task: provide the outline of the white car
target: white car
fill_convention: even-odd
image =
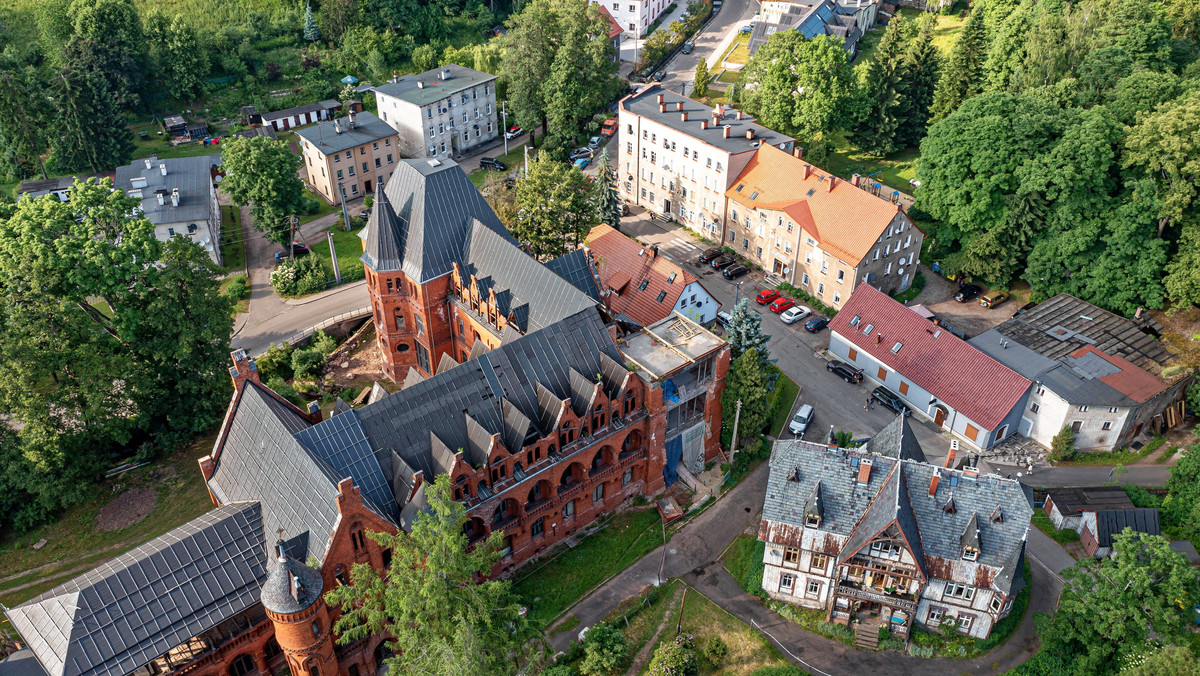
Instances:
[[[806,404],[800,407],[791,420],[789,424],[789,430],[795,434],[802,437],[813,418],[814,412],[813,406]]]
[[[796,305],[786,310],[780,315],[780,319],[786,324],[791,324],[802,319],[803,319],[811,314],[811,309],[804,306]]]

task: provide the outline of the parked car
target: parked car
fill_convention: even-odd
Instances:
[[[694,42],[690,41],[685,42],[681,50],[682,54],[690,54],[694,49]]]
[[[722,311],[717,313],[716,318],[716,323],[724,328],[728,328],[732,322],[732,318],[730,314]]]
[[[613,117],[606,120],[602,125],[600,135],[606,137],[612,137],[616,132],[618,124],[617,117]]]
[[[657,70],[653,75],[653,81],[661,82],[665,76],[665,70]]]
[[[735,262],[733,258],[725,253],[711,260],[710,265],[713,269],[719,270],[729,266]]]
[[[745,275],[749,272],[748,266],[741,264],[735,264],[724,269],[722,273],[726,279],[733,280],[741,277]]]
[[[715,13],[719,12],[723,4],[722,0],[714,0],[712,4],[712,12]]]
[[[512,125],[505,133],[505,138],[510,140],[515,138],[523,133],[523,129],[518,125]]]
[[[599,136],[594,136],[589,139],[587,146],[589,149],[596,150],[602,142],[602,138]]]
[[[756,302],[760,305],[765,305],[772,302],[781,296],[781,294],[778,290],[772,289],[763,289],[756,295]]]
[[[480,170],[489,170],[504,171],[508,169],[507,165],[498,159],[493,157],[483,157],[480,161]]]
[[[301,242],[293,242],[291,254],[295,258],[300,258],[306,256],[311,253],[309,246]],[[276,263],[280,263],[290,255],[286,250],[281,252],[276,252],[274,256]]]
[[[881,386],[874,389],[872,392],[871,398],[896,413],[906,416],[911,415],[911,411],[906,404],[904,404],[900,397],[887,388]]]
[[[962,286],[954,298],[958,302],[965,303],[977,297],[982,293],[982,289],[980,286],[973,284],[967,284]]]
[[[740,30],[741,33],[745,34],[749,34],[753,32],[753,26],[747,25],[748,26],[743,26]]]
[[[833,360],[827,364],[827,370],[833,373],[844,380],[848,383],[855,384],[861,383],[863,379],[863,374],[860,369],[856,369],[845,363],[837,360]]]
[[[589,165],[591,157],[584,156],[586,157],[580,157],[574,160],[573,165],[576,169],[583,170]]]
[[[569,155],[569,160],[573,162],[574,161],[581,158],[590,158],[593,156],[593,152],[590,148],[582,147],[572,151]]]
[[[702,252],[699,258],[699,263],[704,264],[709,263],[714,259],[721,255],[722,251],[719,247],[713,247]]]
[[[1002,291],[991,291],[981,297],[979,302],[981,306],[988,308],[994,308],[1002,304],[1009,298],[1008,294]]]
[[[795,305],[793,300],[789,298],[781,296],[772,302],[769,307],[772,312],[779,314]]]
[[[811,314],[811,309],[805,306],[796,305],[783,312],[780,316],[781,321],[786,324],[791,324],[804,318]]]
[[[816,333],[826,328],[829,322],[828,318],[818,316],[814,316],[806,322],[804,326],[806,330],[812,333]]]
[[[812,405],[804,404],[800,408],[794,415],[789,423],[789,431],[802,437],[814,416],[814,409]]]

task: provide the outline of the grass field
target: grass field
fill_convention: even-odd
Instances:
[[[771,435],[778,438],[784,427],[787,423],[800,388],[790,377],[781,372],[776,384],[776,388],[781,388],[777,398],[777,406],[771,428]]]
[[[202,514],[213,508],[197,464],[197,459],[211,451],[216,432],[177,452],[143,467],[97,485],[90,500],[66,511],[57,522],[21,535],[7,533],[0,536],[0,603],[12,606],[29,599]],[[132,488],[153,488],[156,494],[155,508],[145,519],[124,529],[104,533],[95,527],[97,515],[102,507]],[[48,541],[40,550],[34,550],[33,545],[44,538]]]
[[[1041,511],[1036,511],[1032,518],[1032,523],[1046,534],[1057,542],[1062,543],[1077,542],[1081,538],[1075,530],[1065,529],[1060,530],[1055,528],[1053,524],[1045,513]]]
[[[653,508],[614,515],[602,530],[585,538],[574,548],[563,551],[556,557],[541,565],[535,564],[528,566],[523,578],[515,581],[513,589],[524,601],[529,610],[529,617],[536,622],[548,623],[603,580],[624,569],[663,543],[659,514]]]
[[[316,200],[319,206],[317,212],[313,214],[301,215],[298,221],[302,224],[307,223],[327,215],[340,211],[340,205],[331,205],[315,193],[309,192],[308,196]]]
[[[739,583],[744,590],[753,595],[759,596],[763,595],[762,582],[764,567],[765,543],[747,535],[739,535],[732,544],[723,558],[724,567]]]
[[[944,55],[948,55],[965,23],[965,19],[961,19],[956,15],[947,15],[933,14],[937,20],[937,25],[934,31],[933,45]],[[868,63],[873,59],[879,42],[885,30],[884,26],[878,25],[861,37],[859,44],[859,56],[855,61],[855,65]],[[929,13],[910,8],[902,8],[897,12],[904,17],[904,22],[912,22]]]
[[[497,148],[487,155],[498,159],[508,167],[507,171],[501,172],[480,169],[477,164],[473,167],[465,167],[464,170],[470,171],[469,178],[477,188],[482,187],[490,176],[505,176],[523,167],[524,159],[524,143],[516,143],[509,141],[510,152],[506,154],[502,153],[503,145]]]
[[[364,279],[364,270],[363,265],[359,259],[362,255],[362,244],[358,234],[361,228],[352,227],[352,231],[344,231],[341,221],[324,232],[333,232],[333,238],[343,283]],[[323,231],[319,236],[308,242],[314,255],[320,257],[329,268],[332,275],[332,260],[326,236]],[[361,225],[362,220],[354,219],[351,226]]]
[[[239,221],[239,211],[237,207],[229,205],[220,206],[222,221],[221,248],[224,264],[223,268],[227,273],[244,272],[246,268],[245,248]]]

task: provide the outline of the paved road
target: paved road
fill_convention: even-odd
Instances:
[[[723,8],[712,20],[707,27],[694,38],[695,48],[691,54],[679,54],[663,68],[667,71],[662,82],[664,86],[677,92],[681,92],[681,87],[686,86],[685,96],[693,89],[695,70],[701,58],[709,59],[711,64],[711,57],[728,32],[735,29],[743,22],[752,18],[759,9],[759,3],[754,0],[725,0]],[[710,66],[710,72],[714,72]]]

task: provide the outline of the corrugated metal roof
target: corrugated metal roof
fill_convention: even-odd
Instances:
[[[576,288],[587,295],[595,302],[599,302],[599,295],[595,279],[588,261],[586,252],[582,249],[577,249],[545,263],[545,267],[564,279]]]
[[[1129,528],[1136,532],[1152,535],[1160,535],[1159,513],[1158,509],[1150,508],[1137,508],[1133,509],[1105,510],[1096,512],[1098,532],[1097,540],[1100,547],[1111,547],[1113,542],[1113,536],[1122,532],[1125,528]]]

